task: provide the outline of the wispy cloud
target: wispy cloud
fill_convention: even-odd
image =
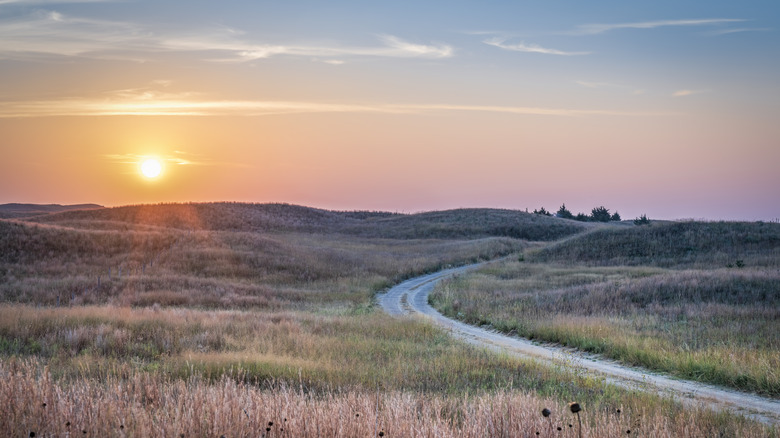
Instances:
[[[706,32],[705,35],[714,36],[724,35],[736,33],[751,32],[766,32],[774,30],[770,28],[729,28],[727,29],[722,29],[709,32]]]
[[[193,161],[190,159],[185,158],[186,153],[179,151],[175,151],[174,154],[160,155],[130,154],[106,154],[103,157],[112,162],[120,164],[136,164],[146,159],[154,158],[167,164],[178,165],[205,165],[210,164],[206,161]]]
[[[598,109],[545,108],[537,107],[474,105],[440,104],[361,104],[345,103],[341,104],[314,102],[288,101],[219,100],[196,99],[186,93],[177,98],[174,94],[153,98],[143,95],[132,98],[124,91],[119,93],[112,93],[102,99],[72,99],[37,101],[0,102],[0,118],[25,117],[82,116],[114,116],[121,115],[144,116],[253,116],[308,113],[366,113],[389,114],[421,114],[433,112],[482,112],[524,115],[557,116],[633,116],[672,115],[670,113],[629,112]]]
[[[715,18],[708,18],[706,19],[693,19],[665,20],[636,22],[609,24],[588,24],[579,26],[576,33],[583,34],[599,34],[615,30],[624,29],[652,29],[660,27],[698,26],[717,25],[748,21],[743,19]]]
[[[672,95],[674,97],[684,97],[692,95],[699,94],[707,93],[710,91],[708,90],[698,90],[684,89],[683,89],[675,91]]]
[[[239,163],[214,160],[199,154],[194,154],[178,150],[176,150],[171,153],[143,154],[130,153],[112,154],[104,154],[102,157],[109,162],[116,164],[139,166],[144,161],[148,159],[155,159],[161,162],[165,166],[209,166],[232,167],[242,168],[253,167],[245,163]]]
[[[55,11],[38,11],[22,18],[0,20],[0,58],[23,57],[32,55],[50,55],[143,60],[171,52],[181,52],[197,54],[203,60],[240,62],[285,55],[340,60],[344,57],[357,56],[421,58],[447,58],[453,55],[455,49],[445,44],[422,44],[410,42],[394,35],[382,35],[378,38],[382,44],[366,47],[331,45],[310,45],[261,43],[244,39],[241,31],[223,27],[201,30],[191,34],[173,34],[157,31],[134,23],[92,19],[66,15]]]
[[[506,50],[533,53],[548,54],[555,55],[568,56],[587,55],[592,53],[590,52],[574,52],[557,50],[557,49],[546,48],[533,44],[527,44],[523,42],[512,44],[506,44],[506,39],[497,37],[482,41],[486,44]]]

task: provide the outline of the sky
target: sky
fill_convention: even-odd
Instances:
[[[652,219],[778,220],[780,209],[780,2],[770,1],[434,1],[238,1],[0,0],[0,202],[121,205],[146,203],[226,201],[290,203],[328,209],[412,212],[468,207],[557,210],[561,203],[576,214],[602,205],[628,219],[645,214]],[[140,174],[142,161],[156,158],[164,169],[153,179]]]

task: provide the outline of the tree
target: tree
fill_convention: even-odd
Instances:
[[[592,209],[591,217],[593,221],[602,222],[610,222],[611,216],[608,209],[603,206],[601,206]]]
[[[533,212],[534,214],[538,214],[547,216],[551,216],[551,213],[547,211],[544,207],[542,207],[538,210],[535,209]]]
[[[621,221],[621,218],[618,212],[617,211],[611,216],[610,220],[613,221]]]
[[[583,213],[582,214],[581,212],[576,215],[575,220],[583,222],[587,222],[591,220],[591,218]]]
[[[557,217],[561,218],[570,219],[574,219],[574,215],[565,207],[565,204],[562,204],[562,205],[559,209],[556,214]]]
[[[649,225],[650,223],[650,221],[645,214],[642,214],[640,217],[635,219],[634,222],[635,225]]]

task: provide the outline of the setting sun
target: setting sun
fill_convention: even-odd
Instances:
[[[141,163],[140,170],[143,175],[148,178],[156,178],[161,174],[162,170],[162,165],[158,160],[154,159],[147,159]]]

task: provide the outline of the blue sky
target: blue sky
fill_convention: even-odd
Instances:
[[[780,97],[780,3],[771,1],[643,2],[607,1],[395,2],[351,1],[306,2],[120,1],[0,1],[0,127],[9,134],[0,143],[8,158],[0,169],[0,202],[98,202],[108,204],[186,200],[284,201],[340,209],[366,208],[411,211],[468,206],[555,208],[563,201],[581,211],[602,203],[631,213],[671,217],[773,219],[780,215],[776,200]],[[111,180],[112,191],[90,189],[100,163],[122,173],[109,157],[142,155],[151,151],[181,165],[176,151],[203,158],[189,162],[238,163],[273,175],[258,182],[248,170],[243,181],[225,166],[211,165],[209,190],[187,192],[183,170],[179,184],[149,188]],[[448,164],[431,173],[423,166],[406,170],[410,186],[400,189],[390,169],[364,175],[373,191],[362,191],[343,175],[368,162],[375,167],[405,162],[398,156],[411,151]],[[26,184],[25,177],[36,172],[74,180],[53,190],[46,182]],[[57,169],[66,148],[84,157],[84,170]],[[479,184],[465,184],[463,174],[477,161]],[[113,139],[90,118],[116,125]],[[202,138],[221,138],[224,145],[210,150]],[[556,182],[537,187],[535,181],[557,174]],[[320,168],[320,150],[330,150],[326,168]],[[170,127],[190,123],[192,134]],[[358,149],[367,150],[361,162],[352,161]],[[583,184],[594,172],[605,176]],[[49,138],[30,131],[51,131]],[[75,128],[84,138],[75,141]]]

